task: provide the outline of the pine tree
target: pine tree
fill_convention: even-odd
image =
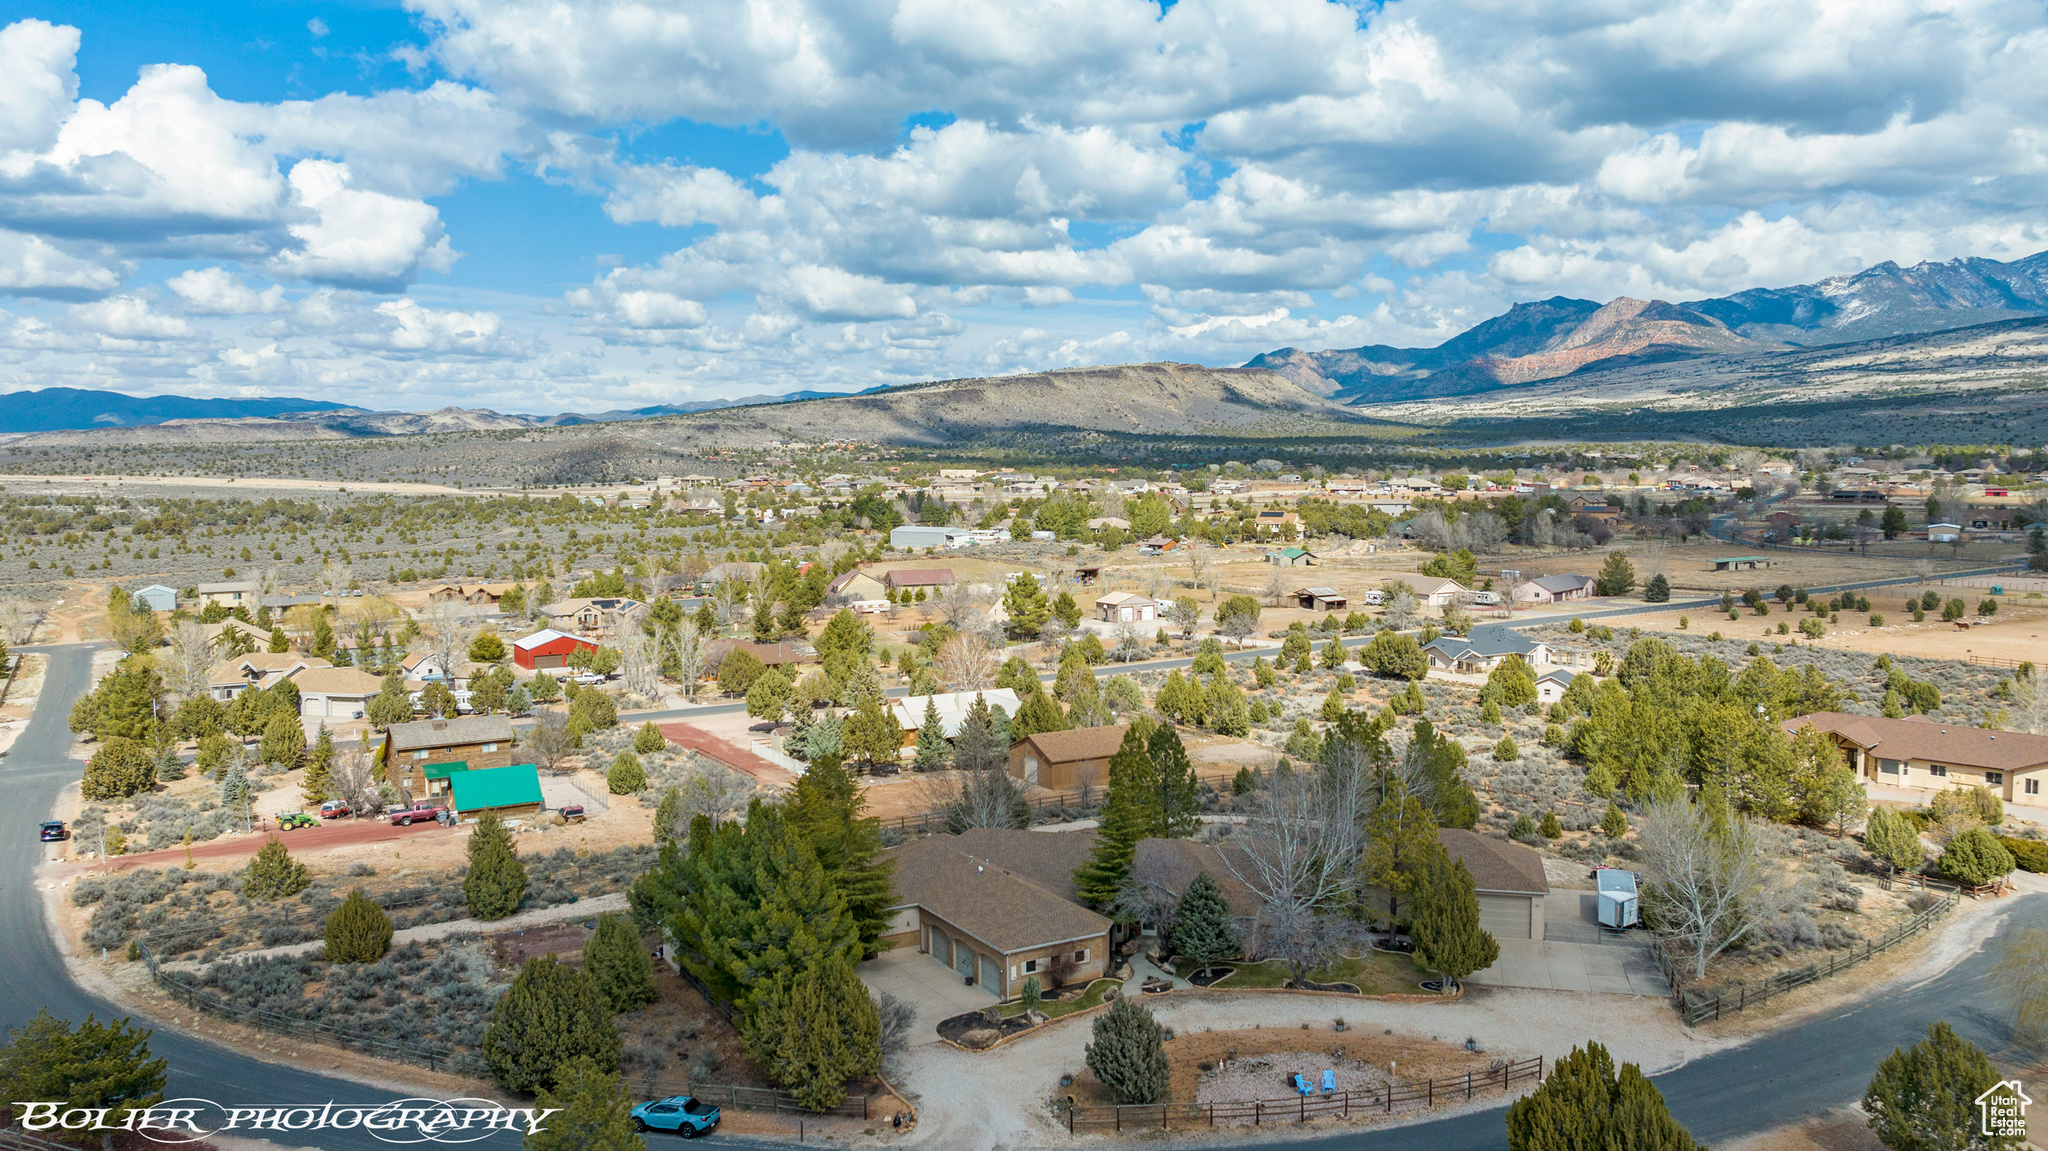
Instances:
[[[1158,791],[1154,822],[1147,834],[1151,837],[1183,838],[1194,834],[1200,827],[1200,785],[1192,763],[1176,730],[1169,725],[1160,725],[1147,737],[1146,750],[1152,764],[1152,776]]]
[[[1362,858],[1366,882],[1386,896],[1388,920],[1399,921],[1403,898],[1413,887],[1417,869],[1441,848],[1432,816],[1398,776],[1387,776],[1381,799],[1367,822],[1369,845]]]
[[[1595,578],[1595,594],[1602,596],[1619,596],[1628,594],[1635,586],[1636,578],[1633,566],[1620,551],[1609,552],[1605,562]]]
[[[1040,733],[1067,730],[1067,719],[1057,703],[1042,690],[1035,690],[1028,695],[1011,721],[1010,733],[1013,740]]]
[[[664,847],[676,841],[682,830],[679,825],[682,808],[682,798],[679,785],[671,785],[663,793],[656,807],[652,828],[657,848]]]
[[[612,795],[631,795],[645,789],[647,785],[646,772],[638,757],[630,747],[621,751],[608,766],[605,774],[607,789]]]
[[[500,919],[515,912],[523,898],[528,881],[525,866],[518,858],[510,832],[495,811],[487,811],[478,819],[466,848],[468,871],[463,882],[464,895],[472,917],[484,920]]]
[[[853,713],[846,718],[842,746],[847,755],[871,764],[899,762],[903,744],[902,729],[879,695],[872,695],[863,699]]]
[[[411,721],[413,708],[401,673],[395,669],[385,676],[378,694],[370,700],[366,709],[366,716],[372,724],[387,729],[390,725]]]
[[[2011,852],[1988,831],[1979,827],[1968,830],[1951,840],[1938,862],[1941,873],[1960,883],[1974,886],[1987,884],[2014,871],[2016,862]]]
[[[265,724],[259,750],[262,760],[288,770],[298,767],[306,752],[306,744],[301,723],[294,708],[293,712],[276,711]]]
[[[983,694],[977,692],[953,744],[953,765],[956,770],[972,773],[991,769],[1007,760],[1009,742],[997,733],[994,715]]]
[[[394,931],[393,923],[386,912],[358,887],[327,918],[323,931],[325,956],[330,962],[371,963],[381,959],[389,950]]]
[[[913,770],[920,772],[931,772],[944,770],[948,763],[951,751],[944,734],[942,720],[936,706],[935,699],[928,696],[919,726],[913,761]]]
[[[94,800],[118,800],[147,791],[156,783],[155,765],[147,747],[138,740],[117,736],[108,737],[89,760],[81,781],[81,796]]]
[[[645,722],[635,733],[632,747],[640,755],[649,755],[659,753],[667,748],[668,741],[651,720]]]
[[[274,835],[268,838],[257,854],[247,866],[241,889],[242,894],[252,899],[271,900],[286,898],[306,889],[311,883],[306,866],[292,860],[283,842]]]
[[[306,755],[306,767],[301,786],[302,801],[306,804],[317,806],[330,798],[327,789],[329,782],[331,765],[336,751],[332,735],[323,721],[317,731],[315,742]]]
[[[291,649],[285,634],[281,628],[272,628],[269,633],[268,652],[274,654],[281,654],[288,653]]]
[[[528,959],[494,1010],[482,1042],[482,1056],[494,1079],[506,1089],[527,1094],[556,1083],[558,1073],[574,1060],[586,1058],[607,1074],[616,1070],[622,1045],[610,1003],[585,971],[559,964],[553,955]]]
[[[1864,840],[1866,849],[1879,861],[1898,871],[1918,871],[1925,859],[1925,852],[1920,840],[1918,831],[1913,824],[1889,808],[1879,806],[1872,808],[1865,825]]]
[[[1109,1090],[1118,1104],[1146,1104],[1164,1101],[1169,1089],[1171,1067],[1163,1047],[1164,1030],[1149,1011],[1130,997],[1119,997],[1107,1012],[1095,1019],[1092,1042],[1085,1046],[1085,1064]]]
[[[1175,952],[1191,960],[1204,969],[1236,956],[1243,950],[1243,940],[1220,885],[1207,871],[1201,871],[1188,883],[1175,909],[1171,940]]]
[[[6,1032],[7,1045],[0,1049],[0,1092],[9,1100],[55,1102],[59,1116],[74,1109],[108,1109],[103,1125],[115,1129],[126,1125],[130,1112],[162,1102],[168,1061],[154,1057],[147,1043],[153,1032],[132,1027],[126,1017],[102,1024],[91,1014],[75,1028],[42,1009],[23,1028]]]
[[[793,982],[782,1006],[782,1037],[772,1064],[772,1072],[796,1097],[799,1103],[815,1111],[829,1111],[845,1098],[845,1083],[877,1071],[881,1062],[880,1023],[874,1000],[844,958],[830,957],[803,972]]]
[[[1109,762],[1107,783],[1096,842],[1089,859],[1076,869],[1074,877],[1080,899],[1100,909],[1112,905],[1129,875],[1138,841],[1150,836],[1161,821],[1159,806],[1160,792],[1143,725],[1134,722]]]
[[[1546,812],[1538,827],[1538,833],[1547,839],[1555,840],[1562,837],[1563,831],[1561,824],[1553,810]]]
[[[583,947],[583,968],[617,1013],[633,1011],[655,999],[657,993],[650,954],[628,918],[614,913],[598,917],[596,930]]]
[[[1494,704],[1502,708],[1519,708],[1537,700],[1536,680],[1532,671],[1519,655],[1509,654],[1490,673],[1480,693],[1482,704]]]
[[[2002,1078],[1980,1048],[1957,1036],[1945,1020],[1929,1026],[1927,1038],[1907,1049],[1897,1049],[1880,1062],[1861,1102],[1873,1131],[1890,1151],[2018,1151],[2026,1144],[2022,1139],[1982,1135],[1976,1098]]]
[[[865,815],[865,792],[837,756],[824,756],[813,762],[794,787],[787,806],[792,824],[810,847],[835,888],[845,899],[863,957],[878,954],[888,918],[885,909],[893,899],[890,877],[894,861],[882,858],[883,844],[879,819]]]
[[[1476,971],[1492,965],[1500,953],[1497,941],[1480,927],[1478,901],[1472,878],[1462,861],[1451,860],[1447,852],[1438,849],[1423,867],[1411,901],[1409,934],[1416,944],[1416,961],[1444,977],[1444,991],[1448,995],[1453,984]]]
[[[570,1060],[558,1069],[554,1086],[539,1089],[537,1107],[554,1111],[541,1128],[526,1135],[522,1144],[523,1151],[645,1151],[646,1142],[636,1129],[631,1113],[633,1102],[617,1072],[607,1072],[586,1056]]]
[[[1670,1114],[1661,1094],[1635,1064],[1623,1064],[1617,1074],[1612,1058],[1601,1044],[1590,1042],[1557,1062],[1553,1071],[1536,1090],[1511,1104],[1505,1116],[1509,1151],[1695,1151],[1699,1145]]]
[[[1646,602],[1655,603],[1661,603],[1668,602],[1671,594],[1669,581],[1664,574],[1660,573],[1652,576],[1646,586],[1644,596]]]
[[[1614,804],[1610,802],[1600,821],[1601,831],[1610,838],[1617,839],[1624,837],[1629,829],[1629,823],[1624,813]]]

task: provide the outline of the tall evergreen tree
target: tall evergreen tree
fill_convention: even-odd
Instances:
[[[1187,884],[1175,909],[1171,939],[1173,950],[1205,969],[1238,955],[1243,950],[1243,940],[1220,885],[1207,871],[1201,871]]]
[[[1155,824],[1149,833],[1154,836],[1180,838],[1194,834],[1200,827],[1200,803],[1199,782],[1190,759],[1176,730],[1169,725],[1159,725],[1147,738],[1146,748],[1153,767],[1152,774],[1157,791]]]
[[[338,963],[372,963],[382,958],[389,950],[394,931],[393,923],[386,912],[358,887],[326,918],[323,931],[324,953],[327,960]]]
[[[540,1088],[536,1106],[553,1111],[540,1130],[529,1133],[523,1140],[522,1151],[645,1151],[646,1145],[631,1116],[632,1098],[616,1071],[607,1072],[589,1057],[577,1057],[558,1068],[554,1086]]]
[[[1448,994],[1453,983],[1491,965],[1499,956],[1498,942],[1480,927],[1478,901],[1472,878],[1463,862],[1452,860],[1440,846],[1420,869],[1410,908],[1410,935],[1416,945],[1416,961],[1444,977],[1444,992]]]
[[[1010,726],[1010,736],[1013,741],[1033,734],[1067,730],[1067,718],[1054,699],[1041,689],[1032,691],[1024,700]]]
[[[621,1013],[632,1011],[653,1001],[656,996],[652,959],[639,934],[627,917],[616,914],[599,915],[596,929],[583,947],[583,968],[615,1011]]]
[[[798,780],[788,804],[789,817],[841,895],[854,922],[862,957],[878,954],[888,918],[885,909],[894,900],[890,879],[894,861],[881,858],[883,846],[879,819],[865,815],[866,797],[852,773],[845,769],[837,756],[820,756]]]
[[[401,673],[394,668],[384,678],[378,694],[369,701],[366,710],[367,717],[372,724],[381,728],[387,728],[391,725],[410,721],[413,713],[412,705]]]
[[[1561,1059],[1539,1087],[1510,1105],[1505,1116],[1509,1151],[1695,1151],[1698,1147],[1690,1135],[1670,1114],[1661,1094],[1635,1064],[1623,1064],[1617,1073],[1612,1058],[1601,1044],[1590,1042]]]
[[[1890,1151],[2019,1151],[2025,1140],[1983,1134],[1976,1098],[2002,1078],[1979,1047],[1957,1036],[1945,1020],[1929,1026],[1927,1038],[1909,1048],[1897,1049],[1881,1061],[1862,1101],[1871,1128]]]
[[[528,1094],[556,1084],[559,1072],[578,1058],[587,1059],[603,1072],[615,1072],[622,1047],[611,1004],[585,971],[559,964],[553,954],[527,960],[494,1010],[482,1042],[482,1057],[497,1083],[509,1090]]]
[[[305,756],[305,770],[301,785],[302,802],[316,806],[330,798],[328,791],[331,766],[336,750],[332,735],[324,722],[319,725],[315,741]]]
[[[272,834],[247,866],[241,888],[242,894],[252,899],[275,900],[295,895],[309,886],[311,881],[305,865],[292,860],[283,842]]]
[[[463,890],[471,915],[484,921],[504,918],[517,910],[526,890],[528,879],[524,864],[519,859],[509,830],[495,811],[486,811],[479,819],[466,846],[468,872],[463,881]]]
[[[952,753],[943,731],[943,723],[933,697],[928,696],[919,726],[913,761],[913,769],[919,772],[931,772],[944,770]]]
[[[1363,856],[1364,881],[1385,896],[1389,921],[1399,921],[1403,897],[1413,890],[1419,870],[1441,848],[1432,816],[1398,776],[1388,776],[1381,798],[1367,822],[1368,845]]]
[[[1008,760],[1009,740],[999,733],[995,716],[984,695],[978,692],[953,742],[953,767],[962,772],[981,771]]]
[[[1873,806],[1867,819],[1864,834],[1865,847],[1878,860],[1899,871],[1917,871],[1925,861],[1925,852],[1916,827],[1893,810],[1882,806]]]
[[[1093,1026],[1093,1041],[1085,1046],[1085,1064],[1109,1090],[1118,1104],[1146,1104],[1164,1101],[1170,1086],[1171,1067],[1163,1048],[1164,1030],[1148,1010],[1130,997],[1119,997],[1107,1012],[1096,1019]]]
[[[162,1102],[168,1061],[154,1057],[147,1043],[153,1032],[132,1027],[126,1017],[102,1024],[91,1014],[75,1028],[42,1009],[22,1029],[5,1031],[6,1046],[0,1048],[0,1092],[9,1101],[57,1102],[59,1116],[74,1109],[107,1110],[104,1126],[117,1129],[127,1123],[130,1112]]]
[[[782,1007],[781,1034],[770,1067],[772,1076],[790,1088],[800,1104],[817,1111],[829,1110],[844,1100],[846,1083],[879,1070],[881,1059],[880,1019],[875,1002],[846,959],[834,956],[813,965],[794,978]]]
[[[1120,747],[1109,759],[1108,783],[1100,815],[1096,842],[1089,859],[1077,868],[1074,874],[1078,895],[1092,906],[1103,908],[1112,905],[1129,875],[1138,841],[1153,835],[1163,821],[1159,806],[1160,793],[1156,769],[1147,745],[1149,732],[1143,722],[1134,722],[1125,734]]]

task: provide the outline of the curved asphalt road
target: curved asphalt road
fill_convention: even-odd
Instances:
[[[1938,978],[1831,1016],[1773,1033],[1744,1046],[1698,1060],[1656,1078],[1677,1116],[1702,1140],[1720,1142],[1849,1102],[1860,1096],[1877,1060],[1897,1045],[1913,1042],[1933,1020],[1947,1019],[1961,1034],[1995,1053],[2005,1047],[2006,1031],[1986,972],[1999,956],[2001,939],[2019,927],[2048,927],[2048,894],[2016,897],[1998,911],[2004,918],[1998,937]],[[0,1025],[19,1028],[44,1006],[63,1019],[120,1015],[119,1009],[76,986],[49,937],[33,876],[44,851],[31,832],[82,766],[69,757],[68,710],[89,683],[93,644],[38,648],[51,658],[32,721],[0,766],[0,785],[16,818],[0,844]],[[170,1061],[168,1096],[207,1098],[228,1106],[389,1102],[378,1091],[310,1070],[269,1063],[173,1031],[159,1030],[152,1039],[152,1050]],[[1336,1151],[1425,1148],[1429,1151],[1494,1151],[1506,1145],[1500,1107],[1406,1127],[1332,1135],[1317,1142]],[[389,1146],[361,1132],[328,1131],[277,1137],[286,1144],[350,1150]],[[499,1134],[483,1145],[510,1148],[513,1137]]]

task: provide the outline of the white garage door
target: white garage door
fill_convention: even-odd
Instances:
[[[1478,898],[1480,927],[1496,938],[1528,939],[1533,937],[1532,926],[1532,900],[1525,896],[1480,894]]]

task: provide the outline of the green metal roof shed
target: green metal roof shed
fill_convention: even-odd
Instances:
[[[530,764],[455,772],[450,777],[453,790],[453,806],[458,813],[466,814],[491,809],[537,809],[544,803],[535,766]]]

